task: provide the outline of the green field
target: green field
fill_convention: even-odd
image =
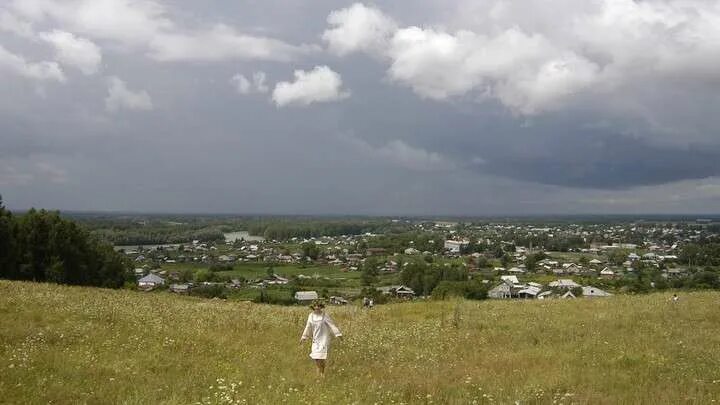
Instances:
[[[717,309],[719,292],[683,293],[679,302],[670,303],[668,294],[621,296],[600,300],[498,302],[494,301],[433,301],[379,306],[369,312],[355,306],[329,309],[346,336],[334,345],[327,378],[317,381],[307,356],[309,348],[297,343],[307,312],[302,307],[280,307],[230,301],[196,299],[171,295],[0,281],[0,403],[25,404],[76,404],[305,403],[309,404],[384,403],[590,403],[594,404],[679,403],[709,403],[720,398],[720,313]]]

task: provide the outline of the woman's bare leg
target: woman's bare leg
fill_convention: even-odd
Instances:
[[[317,368],[317,369],[319,376],[324,376],[325,370],[325,360],[320,359],[316,359],[315,361]]]

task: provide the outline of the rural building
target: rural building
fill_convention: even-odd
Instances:
[[[181,294],[185,294],[189,293],[190,289],[190,284],[171,284],[168,289],[172,292]]]
[[[381,287],[377,289],[384,294],[390,294],[394,295],[398,297],[407,298],[412,298],[416,293],[410,288],[403,285],[398,286],[393,286]]]
[[[463,248],[469,245],[469,241],[463,240],[458,241],[454,240],[446,240],[444,243],[444,249],[445,249],[453,253],[460,253],[462,249]]]
[[[609,293],[595,287],[589,286],[583,286],[582,288],[583,292],[583,296],[588,297],[607,297],[613,295]]]
[[[310,303],[318,299],[318,293],[315,291],[297,291],[294,296],[295,300],[299,303],[304,304]]]
[[[151,289],[165,284],[165,280],[159,276],[151,273],[138,280],[138,285],[140,288]]]
[[[570,279],[559,279],[559,280],[549,283],[549,287],[554,288],[563,288],[570,289],[582,286]]]

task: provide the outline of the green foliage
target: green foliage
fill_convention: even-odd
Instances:
[[[487,288],[478,281],[442,281],[432,290],[432,297],[435,299],[446,299],[452,297],[459,297],[469,299],[481,300],[487,298]]]
[[[302,253],[303,257],[308,257],[312,259],[312,260],[316,260],[321,254],[321,249],[315,243],[311,242],[306,242],[301,245]]]
[[[414,290],[416,294],[425,295],[430,295],[437,285],[442,281],[464,281],[468,280],[468,271],[456,265],[450,266],[429,265],[421,261],[416,262],[411,262],[404,267],[400,275],[402,283]]]
[[[403,253],[405,249],[412,247],[422,252],[427,251],[434,253],[438,253],[442,252],[444,244],[444,239],[442,235],[433,233],[412,231],[414,232],[388,233],[369,239],[367,243],[367,247],[374,248],[384,248],[390,253]]]
[[[215,273],[211,271],[208,269],[201,269],[196,272],[195,271],[194,280],[197,282],[210,282],[215,280]]]
[[[114,251],[111,246],[102,243],[91,237],[87,230],[78,226],[75,222],[61,218],[57,212],[37,211],[33,209],[17,218],[5,210],[0,202],[0,267],[0,278],[78,285],[120,288],[130,277],[129,266],[125,261],[124,257]]]
[[[626,249],[610,249],[607,255],[609,264],[618,266],[625,262],[630,252]]]
[[[234,266],[232,264],[220,263],[214,263],[209,267],[209,271],[213,272],[230,271],[234,270]]]
[[[190,289],[189,294],[195,296],[206,298],[214,298],[227,299],[227,290],[224,286],[215,284],[216,285],[203,285],[194,287]]]
[[[379,272],[378,267],[379,263],[377,258],[371,256],[366,259],[362,266],[361,271],[361,283],[365,286],[369,286],[377,283],[378,279]]]
[[[692,243],[694,244],[687,244],[683,246],[678,257],[680,262],[694,266],[720,266],[720,243],[710,243],[698,244]]]

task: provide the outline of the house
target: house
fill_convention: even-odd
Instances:
[[[420,251],[414,248],[408,248],[404,250],[404,253],[407,255],[414,255],[420,253]]]
[[[543,300],[541,299],[547,299],[551,297],[553,293],[552,291],[545,291],[538,294],[537,299]]]
[[[609,267],[605,267],[604,269],[600,271],[600,277],[604,278],[611,279],[615,277],[615,272],[610,269]]]
[[[570,291],[568,291],[560,297],[563,299],[573,299],[577,297]]]
[[[449,251],[453,253],[460,253],[463,248],[469,245],[469,241],[465,240],[459,240],[461,241],[453,240],[446,240],[444,243],[444,249]]]
[[[366,253],[368,256],[377,255],[382,255],[386,253],[386,249],[382,248],[368,248],[367,250],[366,248]]]
[[[348,301],[342,297],[336,296],[331,296],[330,299],[330,303],[334,305],[347,305],[348,303]]]
[[[175,293],[184,294],[188,294],[191,288],[190,284],[171,284],[169,287],[169,291]]]
[[[541,287],[533,286],[528,285],[527,287],[518,291],[518,296],[521,298],[537,298],[541,291]]]
[[[501,281],[510,285],[516,285],[520,284],[520,282],[516,275],[504,275],[502,276],[501,277]]]
[[[583,296],[588,297],[607,297],[613,295],[609,293],[595,287],[589,286],[583,286],[582,288],[583,292]]]
[[[275,274],[268,276],[261,282],[267,285],[283,285],[288,284],[289,280],[289,279],[279,276]]]
[[[589,264],[594,265],[601,265],[603,262],[601,260],[595,259],[593,259],[589,261]]]
[[[398,297],[406,298],[410,298],[414,296],[415,292],[410,288],[403,285],[398,286],[391,286],[381,287],[377,289],[384,294],[390,294],[394,295]]]
[[[146,289],[152,289],[165,284],[165,280],[157,275],[151,273],[138,280],[138,287]]]
[[[570,279],[559,279],[559,280],[549,283],[549,287],[554,288],[561,288],[570,289],[582,286],[578,284],[577,283]]]
[[[295,300],[299,303],[304,304],[310,303],[318,299],[318,293],[315,291],[297,291],[294,296]]]
[[[231,279],[227,286],[230,288],[235,289],[241,289],[243,286],[243,282],[239,279]]]
[[[513,267],[506,271],[510,272],[508,273],[513,273],[520,274],[525,273],[525,270],[521,268],[517,267]]]
[[[512,298],[512,285],[503,282],[497,286],[492,289],[488,291],[488,298],[501,299]]]

